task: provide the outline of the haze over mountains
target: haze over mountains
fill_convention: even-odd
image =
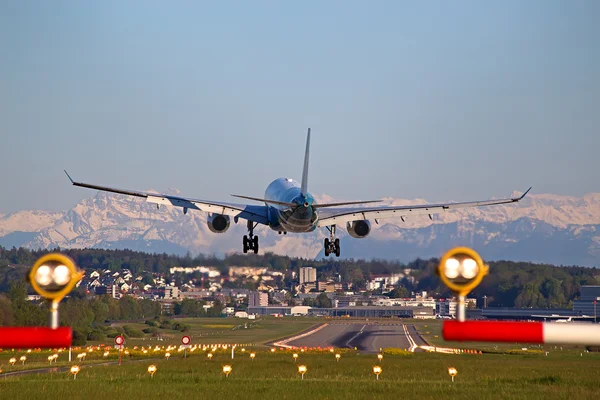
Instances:
[[[372,221],[372,232],[366,239],[355,239],[348,236],[344,229],[338,229],[343,257],[397,259],[402,261],[440,256],[443,252],[456,245],[473,246],[487,260],[513,260],[568,265],[600,266],[600,193],[593,193],[580,197],[573,197],[544,194],[530,194],[518,204],[459,210],[433,216],[433,222],[426,216],[416,216],[403,222],[399,219],[381,220],[379,226]],[[184,254],[188,251],[195,253],[221,254],[234,251],[241,252],[242,237],[246,232],[245,222],[241,220],[224,234],[214,234],[206,227],[206,213],[190,211],[185,216],[180,209],[156,206],[131,197],[98,192],[66,212],[22,211],[5,215],[0,213],[0,245],[5,247],[22,246],[33,248],[73,247],[124,248],[150,252]],[[260,251],[310,258],[323,257],[323,241],[327,231],[319,228],[315,233],[281,235],[263,226],[254,231],[260,236]],[[410,204],[427,203],[424,199],[409,200],[386,198],[384,204]],[[320,202],[335,200],[328,196],[316,196]]]

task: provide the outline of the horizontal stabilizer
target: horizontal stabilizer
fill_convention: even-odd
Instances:
[[[264,199],[245,196],[239,195],[234,195],[232,194],[231,196],[244,199],[262,202],[270,204],[274,204],[279,205],[290,207],[297,207],[298,205],[294,203],[283,202],[279,201]]]
[[[345,202],[333,203],[319,204],[315,204],[314,203],[313,208],[320,208],[333,207],[350,205],[365,204],[380,202],[383,200],[370,200],[368,201],[359,201]]]

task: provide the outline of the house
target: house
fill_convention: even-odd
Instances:
[[[239,318],[248,318],[248,313],[245,311],[237,311],[236,313],[235,311],[234,317]]]
[[[98,271],[94,271],[89,275],[91,279],[92,278],[96,278],[100,277],[100,273]]]

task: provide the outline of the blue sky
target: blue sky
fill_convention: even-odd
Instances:
[[[68,2],[0,1],[0,160],[1,213],[30,209],[64,210],[94,192],[70,186],[62,171],[65,167],[77,180],[133,189],[177,189],[189,197],[231,201],[229,193],[262,196],[268,183],[281,175],[300,179],[306,128],[313,128],[309,190],[347,200],[385,197],[424,198],[430,201],[482,199],[509,195],[514,189],[576,196],[599,191],[600,107],[600,3],[593,1],[476,1],[278,2],[273,1],[171,2],[130,1]]]

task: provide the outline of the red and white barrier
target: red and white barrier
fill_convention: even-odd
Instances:
[[[54,329],[47,327],[0,327],[0,349],[15,348],[63,348],[70,347],[72,342],[72,331],[70,327],[61,327]]]
[[[442,333],[444,339],[450,341],[509,342],[545,344],[559,344],[600,345],[600,325],[596,324],[568,323],[526,322],[480,321],[444,321]]]

